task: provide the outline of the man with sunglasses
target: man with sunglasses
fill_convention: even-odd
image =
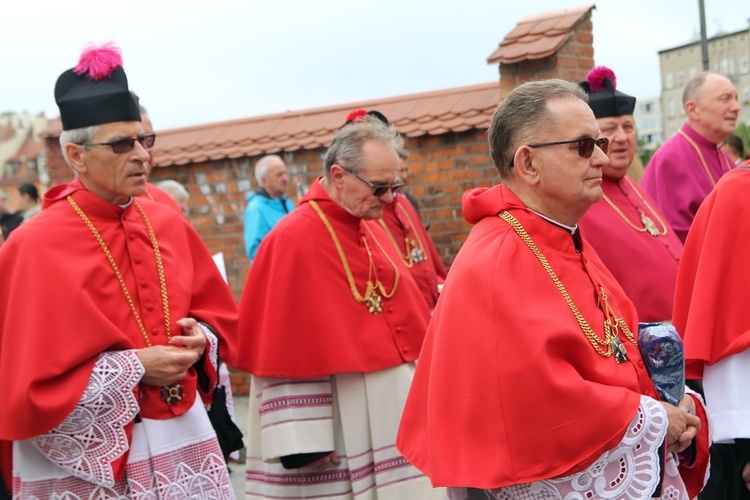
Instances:
[[[603,199],[591,207],[579,222],[583,236],[593,247],[636,307],[640,322],[663,322],[671,319],[678,265],[683,245],[657,204],[627,173],[636,153],[636,133],[633,115],[636,99],[617,90],[615,74],[611,69],[601,66],[591,70],[581,86],[587,91],[589,105],[594,113],[603,136],[609,140],[609,163],[603,167]]]
[[[399,136],[375,117],[341,127],[324,157],[324,175],[314,182],[295,210],[280,220],[265,238],[252,265],[240,301],[240,345],[237,358],[228,363],[252,374],[249,419],[246,495],[251,499],[350,498],[430,499],[443,496],[395,450],[396,429],[429,318],[429,310],[413,278],[377,222],[402,185],[397,176]]]
[[[397,443],[398,449],[437,486],[448,486],[449,499],[504,498],[692,498],[705,478],[707,434],[702,407],[688,395],[675,406],[660,401],[645,367],[634,335],[638,332],[637,312],[617,282],[580,233],[577,224],[588,209],[602,198],[602,170],[608,163],[606,138],[600,138],[600,129],[580,86],[561,79],[523,83],[506,96],[493,116],[488,132],[491,155],[500,175],[500,185],[465,192],[462,213],[474,226],[453,264],[430,324],[401,422]],[[686,486],[677,468],[683,460],[693,467],[693,482]]]
[[[175,498],[235,498],[222,453],[207,415],[217,378],[217,353],[230,354],[236,332],[236,306],[231,293],[199,236],[177,211],[143,197],[148,171],[148,150],[155,137],[143,131],[137,97],[129,91],[118,48],[109,44],[84,51],[78,66],[61,74],[54,89],[63,128],[60,139],[63,155],[75,174],[74,181],[47,190],[42,212],[17,230],[0,252],[0,269],[11,270],[0,283],[0,425],[0,470],[6,485],[12,485],[14,498],[124,498],[169,496]]]

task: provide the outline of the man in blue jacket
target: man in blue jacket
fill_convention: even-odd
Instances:
[[[289,177],[286,164],[278,155],[267,155],[259,160],[255,168],[255,176],[260,188],[248,197],[248,202],[244,214],[244,237],[246,253],[249,259],[254,259],[261,241],[283,216],[295,208],[294,204],[287,196],[289,185]]]

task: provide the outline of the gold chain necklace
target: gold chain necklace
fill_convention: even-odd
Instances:
[[[520,223],[506,211],[502,211],[498,216],[509,224],[534,254],[540,262],[565,300],[583,332],[597,353],[605,357],[614,356],[617,363],[624,363],[627,359],[627,352],[619,337],[618,332],[621,329],[628,340],[637,346],[637,341],[625,322],[621,317],[616,317],[614,312],[609,303],[603,287],[600,288],[601,292],[602,311],[605,315],[604,328],[605,339],[601,339],[591,328],[575,304],[564,286],[552,269],[549,263]]]
[[[66,199],[90,230],[97,241],[110,264],[116,276],[147,347],[153,346],[132,298],[128,290],[119,268],[106,244],[97,229],[72,197],[68,195]],[[165,274],[162,260],[157,240],[149,220],[138,203],[133,198],[133,204],[143,220],[154,251],[160,286],[165,322],[165,330],[167,338],[167,345],[171,345],[170,316]],[[174,383],[161,388],[162,399],[170,405],[179,402],[183,396],[182,386],[178,383]]]
[[[402,253],[400,247],[383,219],[379,219],[379,223],[384,230],[400,257],[408,268],[413,267],[414,263],[418,263],[429,260],[424,250],[424,246],[411,218],[406,210],[404,209],[394,200],[394,214],[396,209],[400,210],[407,220],[411,228],[414,238],[409,238],[407,228],[402,225],[404,229],[405,237],[404,236],[406,253]]]
[[[698,155],[703,167],[705,171],[708,176],[712,186],[716,186],[716,182],[713,177],[710,171],[706,161],[700,149],[696,143],[681,129],[677,132],[684,137],[694,149]],[[732,170],[732,167],[728,165],[728,170]]]
[[[394,269],[395,275],[393,286],[391,292],[387,293],[384,286],[378,278],[373,259],[373,257],[365,237],[362,238],[369,257],[368,279],[364,294],[360,294],[355,283],[353,274],[347,260],[340,242],[332,226],[316,201],[310,200],[309,202],[327,229],[336,248],[348,281],[351,292],[355,300],[359,303],[365,304],[371,314],[379,314],[382,310],[382,298],[390,299],[395,293],[398,287],[400,275],[397,267],[365,224],[379,249]],[[373,273],[375,276],[375,282],[372,281]]]
[[[606,194],[602,194],[605,201],[630,227],[640,232],[647,232],[653,236],[664,236],[667,232],[667,226],[654,209],[643,197],[638,191],[631,181],[626,176],[622,179],[627,182],[638,197],[645,206],[651,213],[658,222],[662,229],[660,231],[652,218],[647,215],[638,207],[636,207],[640,213],[640,217],[643,227],[639,227],[629,220],[627,217]]]

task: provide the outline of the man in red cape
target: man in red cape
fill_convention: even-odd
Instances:
[[[240,302],[240,345],[237,358],[228,364],[252,373],[247,455],[246,498],[426,499],[443,497],[442,491],[432,489],[428,480],[395,450],[396,431],[429,318],[429,310],[414,280],[376,221],[402,184],[397,177],[398,134],[374,118],[343,127],[336,135],[324,159],[325,175],[317,180],[300,201],[299,207],[283,218],[266,237],[254,260]]]
[[[636,99],[617,90],[615,74],[611,69],[601,66],[591,70],[582,85],[588,94],[588,101],[604,137],[609,139],[609,164],[603,167],[602,189],[604,198],[592,206],[581,219],[579,224],[583,236],[592,246],[634,304],[641,322],[663,322],[671,319],[677,270],[683,245],[654,200],[626,173],[636,154],[636,133],[633,115]]]
[[[509,94],[495,111],[489,131],[490,150],[502,181],[498,186],[465,192],[463,206],[465,219],[475,225],[454,262],[429,327],[399,431],[397,445],[402,454],[430,478],[434,486],[447,486],[450,499],[485,498],[646,498],[662,495],[666,498],[692,498],[702,487],[707,465],[707,426],[700,402],[687,394],[677,407],[659,400],[636,343],[638,323],[634,306],[587,242],[581,239],[576,224],[591,205],[601,199],[602,167],[607,164],[607,139],[598,139],[599,128],[581,87],[561,79],[524,83]]]
[[[747,381],[750,374],[750,320],[744,299],[747,294],[747,278],[750,274],[750,263],[745,255],[748,243],[747,221],[750,216],[750,204],[746,200],[750,182],[750,169],[740,166],[723,177],[704,201],[697,213],[687,237],[678,275],[674,309],[674,324],[683,336],[686,356],[686,374],[688,378],[702,380],[705,398],[713,420],[712,473],[705,490],[706,498],[750,498],[746,481],[750,480],[750,404],[747,395]]]
[[[64,129],[60,139],[65,159],[77,175],[71,183],[48,190],[41,213],[22,227],[0,251],[0,266],[5,272],[0,287],[0,432],[2,475],[16,498],[126,498],[165,494],[178,499],[209,495],[215,498],[234,498],[221,449],[207,415],[217,378],[217,353],[231,354],[237,316],[233,298],[199,236],[175,210],[139,197],[146,185],[149,137],[143,130],[136,96],[129,91],[118,49],[110,44],[84,52],[78,66],[61,74],[54,89]]]

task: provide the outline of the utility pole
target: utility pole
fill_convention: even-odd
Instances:
[[[707,44],[706,25],[705,21],[704,0],[698,0],[699,6],[700,19],[701,41],[702,66],[704,71],[708,71],[709,69],[708,49]]]

